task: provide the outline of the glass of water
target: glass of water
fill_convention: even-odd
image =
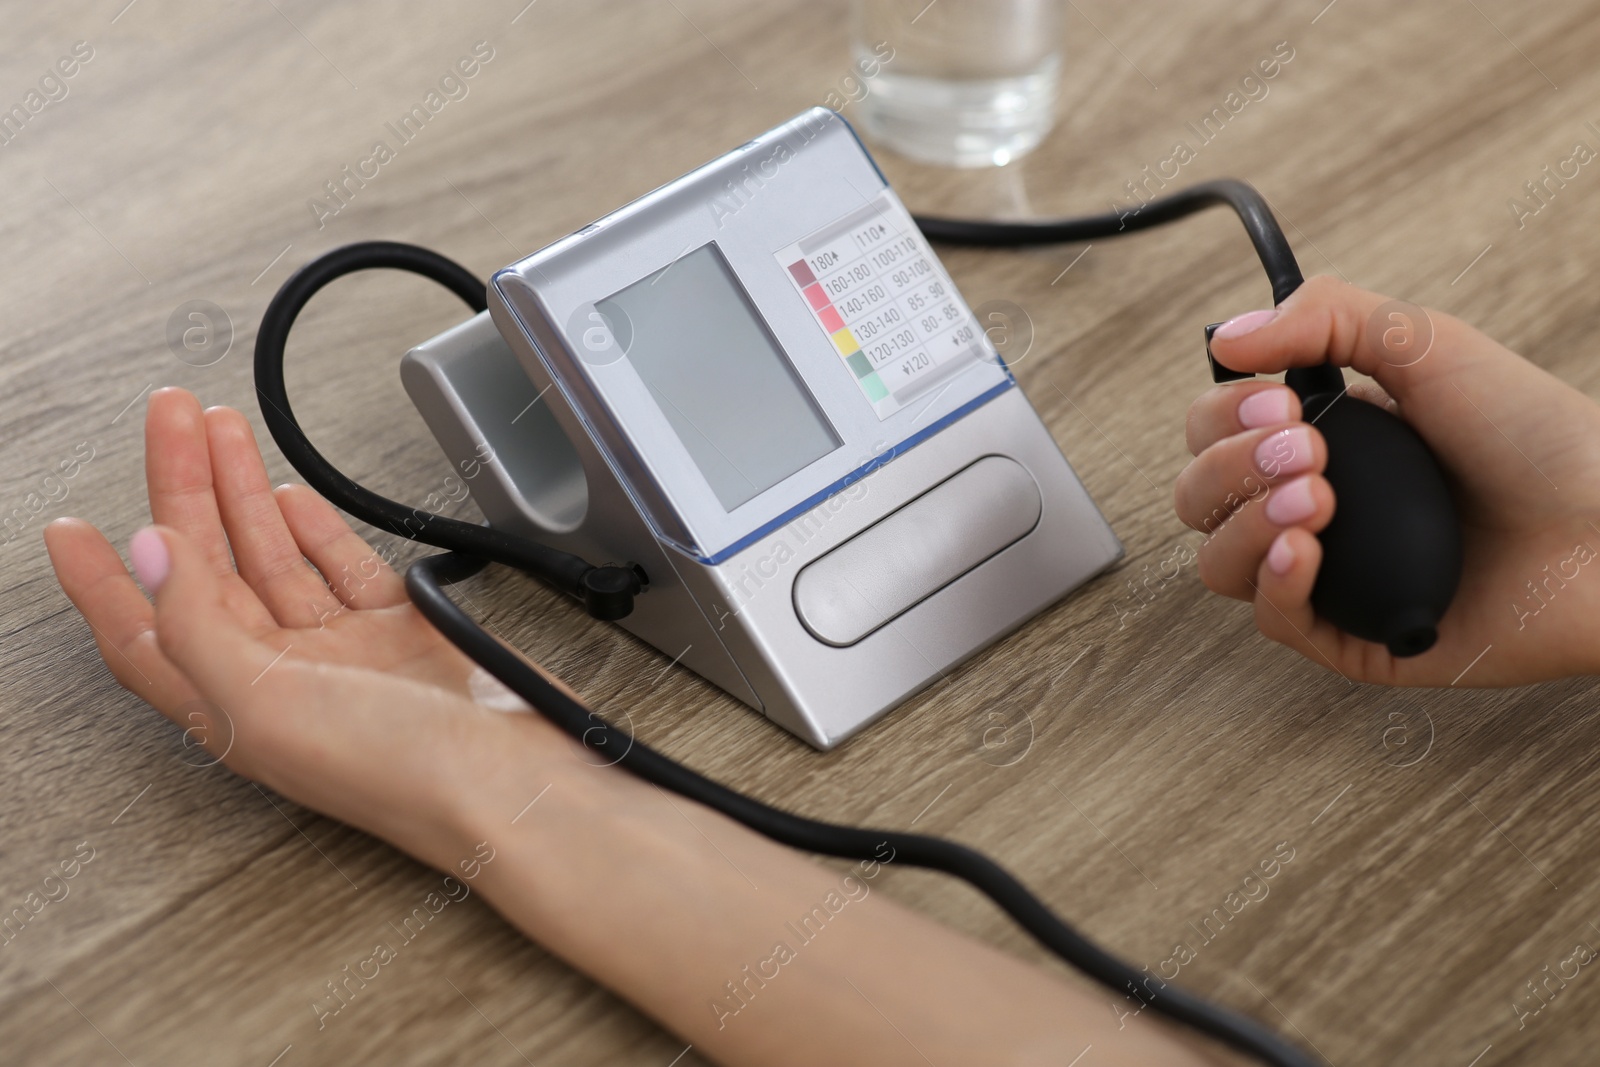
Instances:
[[[901,154],[926,162],[961,167],[1001,166],[1036,148],[1053,124],[1060,67],[1064,0],[853,0],[852,50],[859,69],[869,62],[879,70],[860,102],[860,122],[868,136]]]

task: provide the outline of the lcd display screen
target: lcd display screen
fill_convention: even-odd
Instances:
[[[840,446],[842,442],[758,314],[716,244],[707,244],[686,254],[663,269],[595,303],[634,369],[725,510],[730,511]]]

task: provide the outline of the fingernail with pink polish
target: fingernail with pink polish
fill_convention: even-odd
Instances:
[[[1284,531],[1273,541],[1266,558],[1269,569],[1275,574],[1281,576],[1286,574],[1293,566],[1295,559],[1294,551],[1288,542],[1288,531]]]
[[[1258,469],[1269,478],[1302,472],[1311,466],[1313,459],[1310,431],[1308,426],[1299,425],[1271,434],[1258,443],[1254,453],[1254,459]]]
[[[1253,392],[1240,402],[1237,409],[1237,416],[1242,426],[1247,429],[1258,428],[1289,421],[1291,407],[1289,390],[1284,387],[1272,387]]]
[[[1215,339],[1234,339],[1248,334],[1264,326],[1279,315],[1278,309],[1262,309],[1243,314],[1227,321],[1217,328],[1213,335]]]
[[[134,534],[129,545],[129,553],[135,573],[146,589],[153,594],[157,591],[167,578],[170,570],[170,557],[163,539],[155,527],[145,527]]]
[[[1294,525],[1311,517],[1317,508],[1310,477],[1302,477],[1273,488],[1266,502],[1265,511],[1269,520],[1280,526]]]

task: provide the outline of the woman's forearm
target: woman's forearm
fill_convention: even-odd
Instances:
[[[935,923],[874,889],[884,866],[893,866],[892,850],[841,873],[766,839],[714,812],[610,768],[591,767],[565,752],[516,772],[507,748],[480,785],[473,833],[496,849],[476,888],[519,929],[660,1021],[709,1058],[728,1065],[903,1064],[1069,1064],[1090,1045],[1095,1053],[1084,1063],[1158,1065],[1212,1063],[1146,1014],[1133,1018],[1107,994],[1088,990]]]

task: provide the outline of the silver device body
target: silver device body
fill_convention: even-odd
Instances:
[[[494,275],[487,311],[413,349],[401,364],[404,385],[490,523],[599,563],[630,561],[649,581],[621,626],[816,747],[830,749],[1120,558],[1122,548],[852,130],[834,113],[816,108]]]

